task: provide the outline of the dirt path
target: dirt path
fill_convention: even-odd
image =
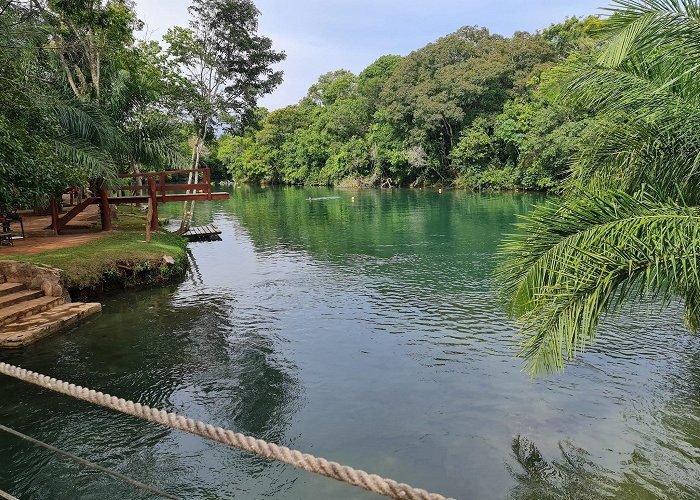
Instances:
[[[19,212],[23,219],[25,234],[25,239],[14,239],[14,246],[0,246],[0,259],[6,255],[33,254],[51,250],[74,247],[104,236],[106,233],[100,231],[99,208],[95,205],[91,205],[68,224],[61,235],[55,237],[52,230],[44,229],[51,224],[51,216],[37,216],[29,212]],[[20,224],[12,224],[12,232],[20,233]]]

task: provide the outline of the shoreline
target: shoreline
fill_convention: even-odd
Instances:
[[[30,254],[0,255],[0,260],[18,261],[59,270],[63,284],[73,300],[84,300],[98,297],[121,290],[150,287],[174,282],[184,276],[188,264],[185,239],[173,233],[162,232],[154,233],[150,242],[146,243],[142,233],[122,231],[112,231],[97,238],[76,245]]]

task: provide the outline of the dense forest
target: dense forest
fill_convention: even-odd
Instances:
[[[161,43],[138,40],[136,33],[143,27],[130,0],[23,0],[0,2],[0,61],[5,92],[0,97],[0,201],[3,210],[41,205],[68,186],[88,186],[93,190],[118,185],[118,173],[191,166],[211,166],[214,179],[257,183],[366,186],[451,186],[478,189],[553,189],[566,178],[580,142],[584,140],[592,114],[588,108],[557,98],[558,73],[570,63],[590,56],[596,47],[593,36],[601,20],[571,18],[535,34],[519,32],[508,38],[469,25],[405,56],[382,56],[357,75],[343,69],[322,75],[299,103],[269,112],[257,106],[258,98],[272,91],[283,79],[273,66],[286,57],[273,49],[271,40],[257,33],[259,13],[251,0],[195,0],[190,8],[190,26],[169,28]]]
[[[271,40],[257,33],[259,12],[251,0],[192,0],[189,27],[171,27],[163,37],[165,48],[155,41],[138,40],[136,34],[143,26],[130,0],[1,0],[0,5],[0,79],[4,91],[0,95],[0,211],[43,205],[70,186],[84,187],[94,191],[119,185],[119,173],[199,165],[207,144],[215,141],[216,131],[246,121],[254,112],[257,99],[277,87],[283,76],[271,66],[285,58],[284,53],[273,50]]]
[[[557,187],[565,178],[579,142],[583,140],[590,117],[587,109],[556,98],[557,73],[573,60],[589,57],[596,46],[592,36],[600,22],[596,17],[583,19],[571,18],[535,34],[517,32],[510,38],[490,33],[486,28],[467,26],[403,57],[390,55],[380,57],[357,75],[343,69],[322,75],[298,104],[273,111],[258,109],[255,122],[218,138],[211,158],[223,162],[237,181],[322,185],[399,186],[447,185],[475,189],[529,189],[546,190]]]

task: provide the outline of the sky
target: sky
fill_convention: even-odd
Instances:
[[[285,51],[287,59],[278,65],[284,72],[284,82],[271,94],[261,99],[259,104],[271,110],[298,102],[321,74],[338,69],[347,69],[357,74],[383,54],[405,55],[465,25],[477,25],[487,27],[493,32],[509,36],[515,31],[536,31],[573,15],[584,16],[601,12],[600,7],[609,4],[606,0],[254,0],[260,12],[260,33],[271,38],[275,49]],[[136,10],[146,25],[144,37],[158,40],[172,25],[187,26],[189,0],[137,0]]]

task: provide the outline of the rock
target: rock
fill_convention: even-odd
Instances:
[[[21,283],[31,289],[39,289],[43,291],[45,295],[55,297],[63,297],[66,302],[70,302],[70,297],[63,283],[62,273],[59,269],[55,269],[43,266],[39,266],[24,262],[0,260],[0,275],[4,275],[6,281]]]
[[[174,266],[175,265],[175,261],[173,257],[166,255],[165,254],[162,258],[162,262],[166,265],[170,266]]]

